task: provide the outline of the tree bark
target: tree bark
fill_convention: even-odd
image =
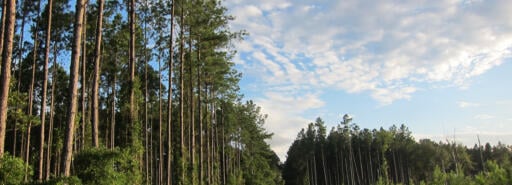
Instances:
[[[114,149],[115,147],[115,136],[116,116],[116,96],[117,72],[117,50],[115,50],[114,53],[115,57],[114,64],[113,81],[111,87],[112,95],[111,116],[110,144],[110,149]]]
[[[94,76],[92,94],[93,98],[92,99],[93,108],[92,117],[92,141],[95,148],[99,147],[99,93],[100,73],[101,49],[102,39],[102,29],[104,2],[104,0],[98,0],[98,16],[97,21],[95,46],[94,63]]]
[[[158,96],[159,102],[159,127],[158,134],[159,134],[158,138],[159,146],[159,153],[158,178],[159,176],[158,181],[159,184],[163,184],[163,152],[164,148],[163,147],[162,126],[162,100],[161,102],[162,96],[161,97],[162,91],[162,86],[159,82],[159,94],[158,92],[159,98]],[[161,56],[162,55],[158,54],[158,65],[159,73],[158,71],[159,81],[160,82],[161,82]]]
[[[180,75],[179,77],[180,85],[179,89],[180,93],[180,98],[179,102],[180,110],[180,154],[181,161],[180,168],[180,175],[181,177],[180,182],[183,182],[185,178],[185,158],[186,154],[185,141],[185,136],[184,113],[184,62],[185,58],[184,33],[184,8],[183,1],[181,5],[180,20],[180,55]]]
[[[189,97],[190,101],[189,99],[190,106],[189,104],[190,124],[191,133],[190,137],[191,141],[190,140],[191,146],[190,151],[191,169],[190,167],[191,173],[191,182],[195,182],[196,174],[196,170],[195,172],[196,167],[195,152],[196,148],[195,147],[195,139],[196,135],[195,132],[194,107],[193,76],[193,69],[192,48],[192,27],[190,24],[189,29]]]
[[[51,33],[52,17],[52,13],[53,7],[52,9],[53,0],[49,0],[48,3],[48,20],[46,33],[45,54],[45,58],[43,70],[44,70],[43,85],[42,91],[41,110],[41,122],[40,145],[39,155],[38,176],[38,180],[41,181],[43,180],[44,150],[45,132],[46,102],[48,74],[48,66],[50,50]]]
[[[136,120],[136,115],[137,113],[135,107],[135,86],[134,88],[135,82],[135,0],[130,0],[130,5],[128,9],[129,11],[129,29],[130,33],[129,40],[129,57],[130,75],[129,79],[130,85],[130,126],[133,130]],[[133,137],[134,131],[128,130],[128,131],[131,135]],[[132,144],[136,141],[132,138],[131,139]]]
[[[144,142],[145,140],[144,149],[145,158],[144,162],[145,176],[146,184],[150,183],[149,162],[150,158],[149,157],[149,147],[148,126],[149,122],[148,111],[149,98],[148,81],[148,72],[149,58],[147,53],[147,49],[144,49],[145,71],[145,82],[144,115],[144,125],[145,123],[144,132]],[[143,30],[144,34],[143,37],[144,43],[144,47],[147,47],[148,43],[147,34],[147,12],[146,8],[148,7],[147,1],[148,0],[144,1],[145,6],[144,11]],[[160,92],[160,86],[159,88],[159,94]],[[160,120],[159,118],[159,123],[161,123]],[[160,93],[159,96],[160,98]]]
[[[4,0],[4,2],[7,1],[6,6],[3,10],[5,11],[5,15],[2,17],[6,17],[3,23],[5,26],[5,32],[3,36],[4,38],[2,45],[3,45],[1,70],[2,72],[0,76],[0,139],[0,158],[3,156],[4,152],[5,137],[7,116],[7,108],[9,93],[9,89],[11,73],[11,66],[12,56],[13,42],[15,22],[16,10],[16,0]]]
[[[37,59],[38,39],[38,21],[36,17],[36,19],[34,33],[34,38],[32,71],[31,81],[29,89],[28,106],[28,115],[32,117],[33,109],[34,87],[35,83],[35,76]],[[30,156],[30,151],[31,133],[32,121],[29,121],[27,129],[26,137],[25,154],[25,162],[27,163],[31,163],[29,162]],[[28,179],[28,168],[25,168],[25,179],[24,177],[25,183]],[[40,14],[40,0],[38,0],[37,16],[38,15]]]
[[[175,1],[173,0],[171,6],[170,32],[169,49],[169,60],[168,64],[169,68],[168,77],[168,103],[167,101],[168,106],[167,115],[168,115],[167,124],[168,149],[167,156],[167,184],[170,185],[172,184],[172,170],[171,166],[172,162],[172,97],[173,93],[172,86],[172,76],[173,66],[174,60],[173,62],[174,52],[174,40],[173,42],[174,36],[174,20],[175,12],[174,14],[175,5]]]
[[[74,31],[74,35],[71,60],[70,73],[69,95],[70,97],[68,104],[67,128],[66,133],[66,138],[65,143],[63,147],[63,155],[62,172],[65,177],[69,177],[73,150],[73,143],[75,127],[75,121],[77,110],[77,98],[78,72],[79,62],[80,56],[82,36],[83,25],[84,21],[84,17],[86,0],[77,0],[75,18]]]
[[[52,141],[54,124],[54,108],[55,96],[54,96],[56,80],[56,72],[57,58],[57,54],[56,45],[54,44],[53,48],[54,50],[53,59],[52,82],[51,92],[50,113],[49,127],[48,138],[47,146],[46,163],[46,171],[45,180],[49,180],[50,176],[51,156]]]
[[[85,147],[86,118],[87,111],[86,97],[87,99],[86,92],[86,74],[87,68],[86,70],[87,56],[87,35],[86,37],[87,31],[86,27],[87,23],[87,13],[85,10],[83,17],[84,26],[82,36],[82,53],[81,58],[82,56],[82,63],[81,61],[82,67],[82,72],[81,76],[82,80],[81,85],[81,96],[82,94],[81,100],[82,108],[81,123],[80,128],[81,126],[81,137],[77,138],[80,144],[77,148],[82,151]],[[85,7],[87,10],[88,0],[86,0]]]
[[[3,47],[4,37],[6,25],[7,5],[7,0],[3,0],[2,3],[2,9],[1,20],[2,24],[0,28],[0,53],[3,53],[3,51],[4,45]],[[3,69],[3,65],[2,67],[1,69]]]
[[[201,88],[201,79],[200,58],[200,48],[198,43],[197,45],[197,60],[198,64],[197,69],[197,83],[198,89],[197,87],[198,95],[198,109],[199,139],[199,185],[203,184],[203,133],[203,121],[202,112],[201,93],[202,89]]]

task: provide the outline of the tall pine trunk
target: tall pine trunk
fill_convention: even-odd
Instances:
[[[79,77],[78,71],[80,56],[82,36],[83,25],[84,21],[84,17],[86,0],[77,0],[76,5],[74,31],[71,61],[70,72],[69,96],[67,121],[66,138],[63,148],[63,153],[62,172],[65,177],[70,176],[71,162],[73,151],[73,143],[75,127],[75,121],[77,110],[77,105],[78,101],[77,94],[78,77]]]
[[[92,142],[94,147],[99,147],[99,100],[98,93],[99,95],[100,72],[101,49],[102,39],[102,29],[104,2],[104,0],[98,0],[98,14],[96,32],[95,48],[94,61],[94,75],[92,93],[93,98],[92,99],[93,110],[92,115]]]
[[[162,85],[163,84],[159,83],[159,91],[158,95],[159,103],[159,126],[158,135],[159,149],[158,178],[158,184],[163,184],[163,153],[164,147],[163,149],[163,144],[162,139],[163,141],[162,132],[163,131],[162,124],[162,95],[161,97],[162,91]],[[158,71],[159,82],[161,82],[162,75],[161,74],[161,54],[158,54],[158,65],[159,73]]]
[[[115,57],[114,62],[114,66],[113,79],[111,87],[112,94],[111,113],[110,141],[110,149],[114,149],[115,147],[115,136],[116,116],[116,96],[117,72],[117,49],[115,49],[114,53]]]
[[[49,181],[50,175],[51,157],[53,133],[54,123],[54,106],[55,98],[54,93],[55,95],[56,74],[57,56],[56,44],[54,44],[53,49],[54,54],[53,55],[53,59],[52,80],[51,95],[50,110],[50,114],[48,138],[47,144],[46,163],[46,172],[45,179]]]
[[[24,31],[26,19],[26,8],[28,3],[26,1],[22,1],[22,13],[20,29],[20,39],[18,47],[19,52],[20,52],[18,56],[18,79],[21,79],[22,75],[22,71],[21,68],[22,62],[21,62],[23,57],[24,39],[25,31]],[[18,118],[15,118],[15,122],[13,132],[13,155],[16,156],[17,148],[17,126]],[[17,87],[17,91],[20,92],[21,84],[21,80],[18,80]],[[0,43],[3,42],[4,27],[2,27],[1,35],[0,39],[1,37]],[[5,20],[5,11],[3,11],[2,22],[6,21]],[[3,1],[3,9],[1,10],[5,10],[6,1]],[[17,110],[18,108],[18,101],[15,106]],[[3,46],[0,46],[0,54],[2,49],[1,47]]]
[[[179,117],[180,125],[180,173],[181,179],[180,177],[180,182],[183,182],[185,179],[185,162],[186,164],[185,158],[186,154],[185,141],[184,108],[184,63],[185,57],[184,34],[184,27],[185,23],[184,18],[184,4],[183,0],[180,5],[181,12],[180,13],[180,68],[179,77],[180,85],[179,89],[180,93],[180,98],[179,102],[180,110],[180,119]]]
[[[134,88],[135,82],[135,70],[136,66],[135,61],[135,0],[130,0],[129,6],[128,11],[129,9],[129,33],[129,58],[130,74],[129,78],[130,86],[130,127],[131,129],[127,131],[130,133],[131,137],[130,143],[134,144],[135,140],[135,138],[133,138],[135,132],[132,129],[134,128],[136,120],[136,115],[137,113],[135,107],[135,86]]]
[[[0,138],[0,159],[4,153],[5,135],[6,131],[7,111],[7,106],[9,94],[9,89],[11,73],[11,66],[12,56],[13,42],[15,22],[16,10],[16,0],[4,0],[5,3],[7,1],[5,8],[2,10],[6,13],[1,17],[6,17],[2,25],[5,29],[5,31],[2,45],[3,45],[1,70],[2,72],[0,76]]]
[[[52,20],[52,9],[53,11],[52,4],[53,0],[49,0],[48,3],[48,20],[46,33],[45,54],[44,65],[43,69],[44,73],[43,80],[42,97],[41,102],[41,125],[40,142],[39,144],[40,148],[39,152],[38,177],[38,181],[42,181],[43,178],[44,150],[45,132],[46,102],[48,74],[48,66],[50,51],[51,30]]]
[[[172,82],[173,61],[174,53],[174,22],[175,12],[174,14],[175,6],[175,0],[173,0],[171,6],[170,32],[169,49],[169,60],[168,65],[169,69],[168,76],[168,103],[167,101],[168,106],[167,115],[168,115],[167,124],[168,149],[167,156],[167,184],[170,185],[172,184],[172,170],[171,166],[172,162],[172,110],[172,95],[173,97]]]
[[[145,86],[144,107],[144,126],[145,124],[144,131],[144,143],[145,141],[144,148],[144,160],[145,178],[146,184],[150,183],[149,162],[150,158],[149,157],[149,143],[148,138],[149,140],[148,129],[149,120],[148,113],[149,96],[148,83],[148,71],[149,59],[147,51],[147,49],[144,49],[145,73],[144,82],[145,80]],[[144,12],[143,28],[144,36],[143,34],[144,47],[147,47],[148,43],[147,32],[147,12],[146,8],[148,7],[147,1],[144,1]]]
[[[87,11],[85,11],[83,17],[84,26],[82,36],[82,53],[81,57],[82,70],[81,78],[82,80],[81,85],[82,83],[81,90],[81,100],[82,108],[81,123],[80,128],[81,126],[81,135],[79,139],[78,137],[78,142],[79,140],[80,144],[77,148],[82,151],[85,147],[86,141],[85,131],[86,133],[86,113],[87,109],[86,100],[87,99],[86,92],[86,83],[87,83],[86,79],[86,74],[87,68],[86,70],[87,58],[87,36],[86,38],[87,30]],[[88,4],[88,0],[86,0],[85,9],[87,9]]]
[[[190,137],[191,141],[190,140],[191,145],[190,152],[190,156],[191,164],[190,162],[191,178],[191,182],[196,182],[196,177],[197,179],[195,168],[196,170],[195,152],[196,148],[195,147],[195,132],[194,107],[193,76],[193,69],[192,48],[192,27],[190,24],[189,31],[189,100],[190,106],[189,104],[190,124],[191,133]]]
[[[198,109],[199,139],[199,185],[203,184],[203,156],[203,122],[202,112],[201,93],[202,89],[201,88],[201,78],[200,59],[201,61],[200,52],[200,48],[198,43],[197,45],[197,60],[198,64],[197,69],[197,83],[198,89],[197,87],[198,95]]]
[[[7,11],[6,7],[7,9],[7,0],[3,0],[2,3],[2,10],[1,19],[2,25],[0,27],[0,53],[4,54],[3,53],[4,43],[4,37],[6,26],[6,17],[8,9]],[[2,64],[2,68],[0,68],[1,69],[3,69],[3,65]],[[13,34],[14,36],[14,33]]]
[[[34,93],[35,77],[37,60],[38,38],[38,23],[39,21],[37,17],[35,23],[34,36],[34,40],[32,66],[32,70],[31,81],[29,89],[28,106],[28,114],[29,116],[33,116],[33,102],[35,91]],[[30,152],[31,132],[32,122],[31,119],[28,123],[26,134],[26,143],[24,148],[25,150],[24,154],[25,158],[25,162],[30,163],[29,161],[30,157]],[[26,167],[25,170],[24,179],[26,183],[28,180],[28,167]],[[40,0],[38,0],[37,13],[38,16],[40,13]]]

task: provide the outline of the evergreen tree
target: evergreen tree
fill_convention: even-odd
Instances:
[[[73,141],[75,129],[75,122],[77,107],[77,95],[78,73],[78,66],[81,47],[83,23],[84,23],[83,19],[84,17],[86,0],[77,0],[76,4],[76,8],[74,30],[74,35],[71,60],[70,75],[71,77],[69,85],[69,95],[70,99],[68,104],[69,108],[67,120],[67,124],[66,137],[65,144],[63,150],[63,157],[64,155],[62,170],[63,175],[66,177],[70,176],[72,153],[73,155]]]

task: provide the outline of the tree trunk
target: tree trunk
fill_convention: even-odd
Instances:
[[[16,0],[3,0],[7,2],[5,7],[2,11],[6,13],[1,17],[6,17],[2,25],[5,27],[5,32],[3,36],[3,43],[2,60],[0,80],[0,118],[0,158],[3,156],[4,152],[5,135],[6,131],[7,111],[9,93],[9,89],[11,73],[11,66],[12,56],[13,42],[15,22],[16,10]]]
[[[74,31],[74,35],[71,60],[70,73],[69,95],[70,97],[68,104],[67,128],[66,133],[66,138],[63,149],[63,155],[62,172],[65,177],[70,177],[70,169],[72,157],[73,142],[75,127],[75,121],[77,109],[77,98],[78,72],[79,62],[81,47],[82,32],[84,25],[83,26],[86,0],[77,0],[75,18]]]
[[[159,131],[158,129],[159,134],[158,138],[159,142],[159,156],[158,175],[158,184],[163,184],[163,151],[162,132],[162,101],[161,103],[162,95],[161,97],[162,91],[162,86],[159,82],[159,94],[158,92],[159,98]],[[158,57],[158,65],[159,73],[158,71],[159,81],[160,82],[161,82],[161,55],[159,52]]]
[[[115,147],[115,136],[116,116],[116,96],[117,72],[117,49],[114,53],[115,57],[114,64],[113,81],[111,86],[112,94],[111,116],[110,144],[111,149],[114,149]]]
[[[181,8],[180,22],[181,20],[180,27],[180,68],[179,77],[180,85],[179,89],[180,93],[180,98],[179,102],[180,110],[180,154],[181,161],[180,168],[180,173],[181,179],[178,181],[183,182],[185,178],[185,158],[186,154],[185,141],[185,136],[184,113],[184,62],[185,58],[184,33],[184,27],[185,23],[184,18],[184,6],[182,1]]]
[[[145,126],[144,133],[144,139],[145,143],[144,148],[145,158],[144,162],[145,166],[145,175],[146,181],[147,183],[149,178],[148,173],[148,159],[149,161],[147,150],[148,152],[148,135],[147,131],[148,127],[148,101],[149,97],[148,92],[148,65],[147,54],[144,54],[145,58],[146,56],[145,65],[145,87],[144,106],[144,122]],[[147,45],[146,43],[145,46]]]
[[[171,166],[172,160],[172,96],[173,92],[172,88],[172,73],[173,69],[174,45],[173,39],[174,33],[174,20],[175,12],[174,14],[175,1],[173,0],[171,6],[170,32],[169,49],[169,59],[168,66],[169,70],[168,75],[168,100],[167,104],[168,106],[167,113],[168,117],[167,122],[167,135],[168,139],[167,146],[168,151],[167,152],[167,184],[170,185],[172,184],[172,170]]]
[[[134,127],[137,120],[136,118],[137,113],[135,107],[135,86],[134,88],[135,82],[135,70],[136,66],[135,61],[135,0],[130,0],[130,5],[128,9],[129,11],[129,29],[130,33],[129,40],[129,58],[130,74],[129,78],[130,86],[130,126],[128,132],[130,134],[131,138],[131,143],[134,144],[135,140],[134,135],[135,131],[132,130]]]
[[[197,47],[197,60],[198,64],[197,69],[197,81],[198,89],[197,87],[198,95],[198,112],[199,132],[199,181],[199,185],[203,184],[203,133],[203,122],[202,111],[201,94],[201,90],[202,92],[201,85],[200,64],[200,51],[199,44],[195,47]]]
[[[47,145],[46,162],[46,171],[45,180],[49,180],[50,176],[51,156],[52,142],[54,123],[54,108],[55,96],[54,96],[56,80],[56,75],[57,55],[56,44],[54,44],[53,48],[54,50],[53,59],[52,82],[51,92],[50,113],[49,128]]]
[[[98,93],[99,95],[100,72],[101,49],[102,39],[102,26],[103,18],[104,0],[98,0],[98,13],[96,33],[95,47],[94,62],[95,67],[94,68],[94,76],[92,94],[93,98],[92,99],[93,108],[92,117],[92,142],[94,147],[99,147],[99,141],[98,137],[99,133],[99,100]]]
[[[190,166],[191,174],[191,182],[196,182],[195,178],[197,177],[195,173],[196,173],[195,168],[196,170],[195,152],[196,148],[195,147],[195,132],[194,107],[193,76],[193,70],[192,49],[192,27],[190,24],[189,31],[189,97],[190,101],[189,99],[190,106],[189,104],[190,119],[191,137],[190,135],[191,142],[190,140],[191,145],[190,152],[191,168]]]
[[[18,49],[20,53],[18,59],[18,76],[17,91],[20,92],[21,84],[21,79],[20,81],[22,74],[21,65],[23,56],[24,40],[25,31],[24,30],[26,19],[26,7],[27,3],[26,1],[22,1],[22,15],[20,29],[20,39]],[[14,126],[13,135],[13,156],[16,156],[17,146],[17,127],[16,123],[18,122],[17,118],[16,118]],[[5,15],[6,11],[5,10],[6,2],[5,0],[3,1],[2,16],[2,24],[5,20]],[[0,43],[3,43],[4,27],[6,25],[3,24],[2,29],[0,35]],[[2,50],[2,44],[0,44],[0,54]],[[16,103],[16,109],[18,109],[18,103]]]
[[[76,147],[80,150],[84,150],[86,141],[85,143],[86,135],[85,137],[86,127],[86,112],[87,108],[86,101],[87,96],[86,95],[86,74],[87,68],[86,70],[87,56],[87,38],[86,36],[87,32],[86,28],[87,24],[87,12],[85,11],[83,15],[83,19],[84,25],[82,36],[82,56],[81,54],[82,60],[82,72],[81,76],[82,80],[81,85],[81,97],[82,95],[81,102],[82,106],[81,125],[80,124],[81,130],[81,135],[78,139],[79,143],[80,143],[79,147]],[[88,5],[88,0],[86,0],[85,7],[86,10]]]
[[[38,176],[38,180],[41,181],[43,180],[44,149],[45,133],[45,127],[46,105],[47,86],[48,76],[48,66],[50,50],[51,31],[52,19],[52,0],[48,0],[48,20],[46,34],[45,58],[43,70],[44,70],[43,85],[42,91],[41,110],[41,122],[40,145],[39,155]]]
[[[145,71],[145,82],[144,115],[144,122],[145,126],[144,131],[144,140],[145,142],[144,147],[144,151],[145,157],[144,164],[145,174],[146,184],[150,183],[149,178],[150,178],[149,167],[149,152],[148,129],[148,121],[149,123],[148,112],[149,96],[148,91],[149,93],[148,86],[148,68],[149,58],[147,53],[147,49],[144,49]],[[144,34],[143,37],[144,43],[144,47],[147,47],[148,43],[147,36],[147,12],[146,9],[144,15],[143,30]],[[147,2],[147,1],[148,0],[144,1],[145,7],[148,7]],[[159,123],[160,121],[161,116],[159,114]],[[159,83],[160,85],[160,80]],[[160,93],[160,89],[159,92]],[[159,95],[160,98],[160,94]]]
[[[0,53],[3,53],[3,51],[4,45],[3,47],[4,39],[5,30],[7,23],[6,25],[7,5],[7,0],[3,0],[2,3],[2,10],[1,19],[2,25],[0,27]],[[3,64],[2,66],[0,69],[4,70],[3,69]]]
[[[211,165],[212,167],[210,155],[211,153],[210,142],[210,138],[211,132],[209,128],[211,127],[211,119],[209,120],[207,119],[205,127],[205,129],[204,129],[206,133],[205,135],[206,139],[206,144],[205,142],[206,148],[206,168],[205,172],[206,184],[211,184]],[[208,98],[209,96],[209,90],[207,84],[205,84],[205,97]],[[207,103],[206,105],[206,109],[207,113],[209,111],[208,108],[212,105]]]
[[[31,116],[33,115],[33,104],[34,94],[35,76],[37,59],[38,39],[38,21],[40,21],[36,19],[34,33],[34,39],[32,69],[31,81],[29,89],[28,106],[28,115]],[[31,133],[32,121],[29,121],[28,123],[26,135],[25,156],[25,162],[27,163],[31,163],[29,162],[30,156],[30,151]],[[25,169],[24,179],[26,183],[28,179],[28,168],[25,168]],[[38,16],[40,13],[40,4],[41,4],[40,0],[38,0],[37,13]]]

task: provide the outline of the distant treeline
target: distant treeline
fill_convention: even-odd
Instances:
[[[344,116],[344,120],[327,134],[327,129],[322,119],[318,117],[315,123],[310,123],[307,128],[301,130],[288,151],[286,160],[283,167],[283,177],[286,185],[310,185],[343,184],[351,185],[360,184],[467,184],[512,184],[511,147],[500,143],[494,147],[488,143],[482,146],[477,143],[471,148],[452,141],[436,142],[429,139],[422,139],[418,142],[411,136],[411,132],[405,125],[393,126],[388,129],[361,129],[357,124],[351,123],[350,116]]]

